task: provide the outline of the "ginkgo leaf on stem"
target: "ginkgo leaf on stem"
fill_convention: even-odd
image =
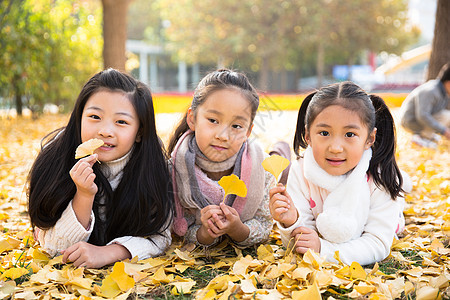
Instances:
[[[262,164],[263,168],[267,171],[271,173],[276,179],[278,182],[278,178],[281,173],[287,168],[290,162],[289,160],[281,156],[277,155],[272,155],[268,157],[262,162]]]
[[[101,147],[104,143],[101,139],[94,138],[80,144],[76,149],[75,155],[75,159],[77,159],[90,155],[92,155],[97,148]]]
[[[247,188],[244,182],[238,178],[235,174],[232,174],[227,176],[223,176],[218,182],[219,185],[225,190],[224,200],[226,196],[230,194],[234,194],[241,197],[245,197],[247,194]]]

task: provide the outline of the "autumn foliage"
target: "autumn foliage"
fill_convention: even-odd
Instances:
[[[409,134],[398,128],[398,159],[400,167],[411,175],[414,185],[413,192],[406,197],[405,217],[407,222],[406,231],[393,244],[391,254],[387,259],[374,265],[364,266],[354,263],[350,265],[328,263],[316,253],[308,252],[302,256],[285,249],[282,245],[277,231],[273,231],[268,242],[249,249],[239,249],[225,242],[212,249],[206,249],[183,244],[177,239],[164,256],[139,261],[135,260],[121,262],[99,269],[74,268],[71,264],[61,264],[61,257],[49,258],[34,240],[26,211],[26,175],[37,154],[42,136],[67,122],[67,116],[45,116],[37,120],[27,119],[1,119],[0,148],[0,217],[1,221],[0,248],[0,298],[36,299],[46,294],[48,298],[70,299],[133,298],[178,299],[194,298],[203,299],[298,299],[449,299],[450,261],[449,235],[450,231],[450,176],[449,141],[441,141],[437,149],[425,149],[409,144]],[[160,131],[164,141],[170,132]]]

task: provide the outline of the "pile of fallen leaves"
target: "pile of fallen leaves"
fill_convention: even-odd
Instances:
[[[33,238],[26,211],[27,207],[25,187],[27,173],[39,149],[43,135],[67,122],[67,116],[46,116],[37,120],[22,119],[0,120],[0,217],[1,221],[0,252],[0,298],[31,299],[98,299],[102,298],[209,299],[342,299],[353,298],[376,299],[450,299],[450,259],[449,237],[450,227],[450,172],[449,141],[440,141],[438,149],[425,149],[409,144],[410,135],[398,127],[398,161],[401,168],[411,175],[414,185],[413,192],[407,196],[405,212],[407,224],[405,232],[394,244],[390,256],[382,262],[369,266],[334,264],[327,262],[315,252],[309,252],[302,256],[285,249],[275,228],[266,244],[241,250],[225,242],[211,249],[205,249],[189,245],[183,245],[177,239],[164,256],[138,261],[125,261],[100,269],[75,268],[70,264],[61,264],[61,257],[50,258],[43,253]],[[167,140],[167,133],[162,132],[163,140]]]

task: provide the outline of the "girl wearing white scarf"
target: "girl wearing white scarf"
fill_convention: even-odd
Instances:
[[[304,253],[309,249],[318,252],[330,261],[336,262],[336,254],[343,263],[350,264],[354,261],[364,265],[380,261],[389,255],[391,245],[396,233],[401,232],[404,225],[402,193],[410,190],[407,174],[402,175],[395,162],[395,130],[392,117],[382,98],[367,95],[362,89],[350,82],[345,82],[326,87],[306,97],[300,108],[294,142],[294,149],[299,159],[292,163],[286,187],[279,185],[271,190],[270,210],[278,224],[283,242],[286,246],[291,245],[298,253]],[[299,156],[299,148],[307,149]]]

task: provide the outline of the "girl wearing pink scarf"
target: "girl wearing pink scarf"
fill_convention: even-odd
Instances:
[[[185,241],[205,245],[213,245],[225,236],[238,245],[244,247],[259,243],[267,239],[272,228],[272,219],[268,208],[269,198],[269,190],[274,180],[273,176],[265,172],[261,164],[266,155],[261,147],[254,141],[248,140],[253,126],[253,122],[259,103],[259,96],[244,74],[228,70],[218,70],[205,76],[196,88],[191,106],[173,135],[169,147],[171,154],[173,187],[176,210],[173,230],[177,235],[185,237]],[[239,197],[235,195],[228,195],[224,200],[224,191],[218,183],[221,177],[234,174],[245,182],[248,192],[246,197]]]

